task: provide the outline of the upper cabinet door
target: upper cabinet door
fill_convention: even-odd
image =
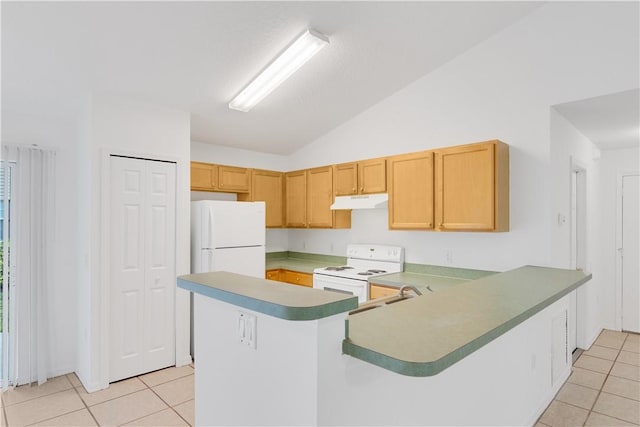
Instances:
[[[334,192],[336,196],[341,196],[358,194],[358,172],[357,163],[349,163],[339,164],[334,166]]]
[[[467,231],[507,231],[509,226],[508,218],[509,206],[509,165],[508,146],[500,141],[489,141],[489,142],[460,146],[437,150],[436,155],[436,218],[437,226],[440,230]]]
[[[286,222],[286,227],[301,228],[306,227],[306,172],[302,169],[301,171],[289,172],[285,174],[285,178]]]
[[[237,167],[218,165],[218,188],[220,191],[235,192],[248,192],[250,185],[250,176],[249,169]]]
[[[358,162],[358,174],[359,194],[383,193],[386,192],[386,159],[382,158],[383,159],[374,159]]]
[[[331,166],[307,170],[307,223],[309,228],[329,228],[333,227],[333,212],[330,208],[333,201],[333,171]]]
[[[282,227],[284,223],[283,206],[284,174],[280,172],[261,170],[253,170],[252,173],[251,201],[265,201],[266,207],[266,227]]]
[[[191,162],[191,190],[208,191],[213,191],[216,187],[216,174],[217,166],[212,164],[196,162]]]
[[[415,229],[426,230],[433,229],[434,221],[434,193],[433,152],[421,152],[411,154],[389,157],[388,162],[389,223],[389,229]]]

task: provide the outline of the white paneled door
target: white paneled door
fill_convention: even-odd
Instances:
[[[111,156],[110,239],[110,351],[109,381],[112,382],[169,366],[175,364],[175,223],[176,163],[115,156]]]
[[[640,281],[638,260],[640,256],[639,249],[639,220],[640,216],[639,205],[639,198],[640,188],[638,175],[628,175],[623,177],[622,223],[622,329],[626,331],[640,332]]]

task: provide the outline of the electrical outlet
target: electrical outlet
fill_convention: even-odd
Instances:
[[[257,338],[257,319],[255,315],[243,312],[239,312],[238,323],[238,331],[240,343],[248,347],[255,349],[257,348],[256,344]]]

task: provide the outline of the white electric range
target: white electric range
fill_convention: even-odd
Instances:
[[[365,302],[369,299],[369,292],[368,279],[376,276],[403,271],[404,259],[404,251],[402,247],[362,244],[352,244],[347,246],[347,263],[343,266],[333,266],[315,269],[313,276],[313,288],[350,294],[357,296],[359,304]]]

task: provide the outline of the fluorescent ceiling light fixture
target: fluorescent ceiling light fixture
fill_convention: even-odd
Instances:
[[[312,30],[308,30],[297,39],[278,57],[269,65],[250,83],[228,104],[229,108],[240,111],[247,112],[257,104],[289,77],[324,47],[329,43],[329,39],[325,36]]]

